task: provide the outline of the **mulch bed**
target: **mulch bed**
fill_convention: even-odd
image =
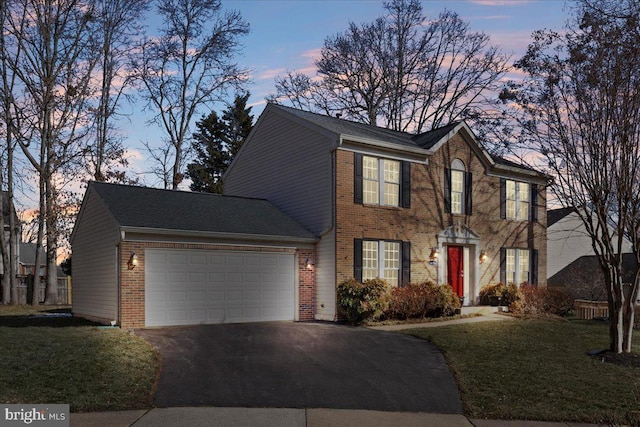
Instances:
[[[603,362],[631,368],[640,368],[640,353],[615,353],[608,351],[604,351],[597,354],[592,354],[591,357],[595,358]]]

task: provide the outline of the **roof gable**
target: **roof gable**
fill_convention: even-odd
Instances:
[[[515,175],[522,179],[533,180],[542,184],[547,182],[549,177],[531,168],[500,157],[491,155],[476,139],[474,134],[465,121],[457,121],[441,127],[416,135],[405,132],[400,132],[376,126],[351,121],[275,104],[268,104],[263,114],[272,111],[295,118],[297,122],[313,127],[318,131],[333,134],[336,139],[336,146],[345,141],[358,143],[380,148],[416,155],[422,155],[426,158],[435,153],[456,134],[460,134],[487,169],[496,175],[505,176]]]
[[[547,211],[547,227],[549,227],[567,216],[573,212],[575,212],[575,207],[566,207],[562,208],[550,210]]]
[[[94,191],[104,203],[118,224],[122,227],[153,230],[172,230],[177,231],[290,237],[304,239],[315,239],[314,235],[265,200],[225,196],[216,194],[166,190],[152,188],[114,184],[90,182],[87,191]]]

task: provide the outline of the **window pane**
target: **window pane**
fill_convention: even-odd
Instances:
[[[371,157],[363,156],[363,177],[366,179],[378,180],[378,159]]]
[[[509,200],[516,200],[516,188],[515,184],[517,184],[513,181],[507,180],[506,183],[506,199]]]
[[[529,218],[529,203],[527,202],[520,201],[518,208],[518,219],[520,220],[527,221]]]
[[[452,192],[451,197],[451,213],[458,214],[462,213],[462,194],[460,193],[456,193]]]
[[[384,188],[384,205],[399,206],[399,185],[397,184],[385,183]]]
[[[400,162],[391,160],[384,160],[384,182],[399,183],[400,181]]]
[[[379,276],[378,271],[378,242],[374,241],[363,241],[362,255],[363,259],[362,260],[363,270],[362,277],[363,281],[370,279],[374,279]]]
[[[377,181],[373,181],[365,179],[363,181],[363,202],[367,204],[379,204],[379,186]]]
[[[394,286],[398,286],[399,273],[400,261],[400,244],[397,242],[384,242],[384,278],[388,281],[390,285]]]
[[[464,186],[464,172],[455,170],[451,170],[451,193],[450,197],[451,201],[451,213],[457,214],[461,214],[463,209],[462,205]]]
[[[519,278],[519,283],[529,282],[529,250],[519,250],[518,253]]]
[[[516,264],[515,258],[516,256],[516,251],[513,249],[506,249],[506,278],[507,284],[512,283],[516,281],[516,270],[515,272]]]
[[[507,219],[516,219],[516,202],[513,200],[507,200],[506,203],[506,215]]]

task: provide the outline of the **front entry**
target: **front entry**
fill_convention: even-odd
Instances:
[[[453,290],[458,296],[463,297],[464,295],[464,246],[459,246],[447,245],[447,281],[452,286]]]

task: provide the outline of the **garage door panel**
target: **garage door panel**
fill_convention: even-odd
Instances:
[[[147,326],[235,322],[246,322],[266,320],[294,320],[294,288],[294,255],[289,253],[240,252],[158,249],[147,249],[145,255],[146,306],[145,310]]]

